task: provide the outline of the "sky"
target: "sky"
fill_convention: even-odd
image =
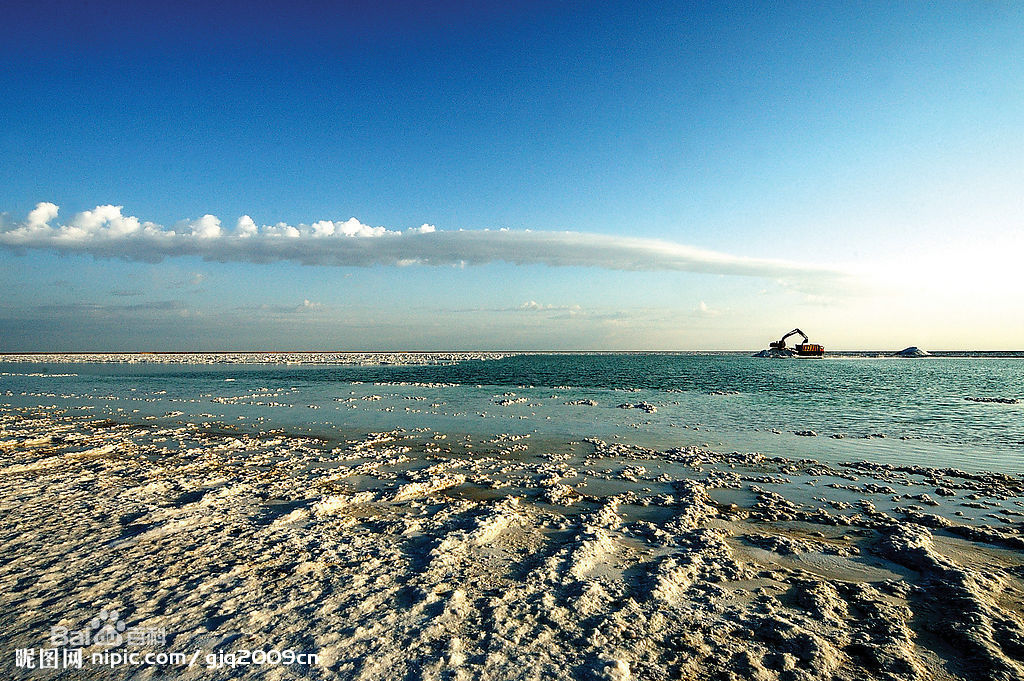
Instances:
[[[532,2],[165,3],[41,1],[4,6],[0,45],[0,351],[280,350],[757,350],[797,325],[828,349],[1024,349],[1024,4],[1013,2],[690,3]]]

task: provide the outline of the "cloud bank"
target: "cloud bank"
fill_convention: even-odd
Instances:
[[[284,261],[327,266],[457,266],[503,262],[521,265],[573,266],[632,271],[678,271],[776,278],[832,277],[838,273],[828,269],[774,260],[751,258],[700,249],[668,241],[568,231],[492,230],[438,230],[429,224],[403,231],[369,226],[354,218],[344,221],[321,221],[293,226],[283,223],[260,226],[248,215],[240,217],[233,228],[225,228],[220,219],[210,214],[168,227],[123,214],[121,206],[104,205],[76,214],[65,224],[57,224],[58,205],[43,202],[30,212],[25,221],[0,228],[0,245],[13,250],[33,249],[153,262],[176,256],[198,256],[209,261],[265,263]]]

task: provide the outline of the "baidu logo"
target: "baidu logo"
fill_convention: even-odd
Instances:
[[[130,647],[166,645],[167,634],[165,628],[134,626],[128,627],[120,615],[120,610],[105,608],[89,621],[86,626],[80,629],[70,629],[65,626],[55,626],[50,628],[50,644],[54,646],[85,648],[96,645],[111,648],[123,645]]]
[[[104,609],[90,621],[90,627],[94,632],[91,638],[94,644],[110,647],[121,645],[123,641],[122,633],[126,627],[124,621],[120,619],[118,611]]]

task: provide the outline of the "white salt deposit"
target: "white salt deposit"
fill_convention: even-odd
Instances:
[[[896,356],[903,357],[927,357],[932,354],[915,346],[910,346],[896,353]]]
[[[0,408],[0,566],[6,677],[17,677],[11,649],[41,646],[52,626],[85,627],[101,610],[118,612],[128,626],[161,628],[168,640],[144,651],[181,653],[270,649],[316,653],[316,666],[164,669],[169,678],[460,679],[589,679],[950,680],[1024,678],[1024,526],[1024,479],[1006,475],[859,462],[843,466],[695,448],[661,450],[588,439],[580,454],[561,454],[512,433],[475,443],[441,433],[392,430],[342,444],[280,433],[228,433],[187,423],[150,429],[50,409]],[[81,678],[148,679],[159,676],[154,668],[125,666],[84,672]]]

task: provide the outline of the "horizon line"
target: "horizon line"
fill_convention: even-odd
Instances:
[[[435,354],[448,353],[537,354],[661,354],[684,353],[735,353],[756,352],[760,349],[743,349],[729,350],[725,349],[601,350],[580,349],[572,350],[544,349],[538,350],[489,349],[475,348],[477,349],[385,350],[358,349],[342,350],[79,350],[57,351],[0,351],[0,356],[17,355],[43,356],[52,355],[162,355],[273,354]],[[1024,349],[973,349],[938,349],[928,350],[929,353],[1024,353]],[[877,348],[863,349],[847,349],[829,350],[827,354],[886,352],[899,352],[900,350],[881,349]]]

